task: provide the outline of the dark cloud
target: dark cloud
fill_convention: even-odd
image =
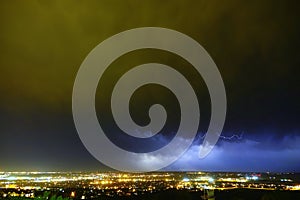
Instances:
[[[73,168],[98,168],[98,164],[87,152],[81,144],[72,121],[71,104],[72,89],[74,80],[81,63],[88,53],[98,44],[110,36],[124,30],[145,26],[165,27],[183,32],[198,41],[209,53],[216,63],[222,75],[227,92],[228,110],[224,135],[244,131],[249,140],[254,141],[263,134],[265,138],[271,138],[254,145],[259,152],[266,148],[266,153],[273,144],[272,152],[278,151],[284,163],[278,169],[300,170],[300,166],[292,163],[299,159],[294,148],[290,153],[289,148],[299,144],[299,105],[300,99],[299,80],[300,52],[298,1],[251,1],[247,2],[235,1],[222,2],[218,1],[98,1],[94,0],[73,2],[74,1],[34,1],[1,1],[0,6],[0,127],[0,161],[2,166],[8,169],[21,168],[58,169]],[[161,62],[173,66],[189,77],[191,83],[201,85],[196,87],[201,105],[201,124],[199,131],[206,131],[209,119],[209,96],[201,77],[192,75],[192,71],[186,63],[170,54],[146,51],[116,61],[115,65],[123,66],[133,64],[140,64],[151,61]],[[138,106],[140,100],[145,100],[147,105],[157,101],[165,103],[173,98],[166,95],[157,96],[154,91],[146,95],[137,94],[134,101]],[[147,116],[138,112],[140,108],[132,106],[133,114],[139,124],[147,123]],[[267,161],[261,160],[261,164],[257,164],[257,169],[261,166],[268,167],[276,157],[274,152]],[[125,66],[121,70],[113,69],[109,76],[108,81],[125,71]],[[234,162],[227,169],[246,169]],[[172,113],[169,124],[175,123],[179,115]],[[101,111],[103,104],[97,95],[97,110]],[[68,164],[71,159],[78,160],[73,167]],[[166,131],[174,131],[176,125],[167,127]],[[174,102],[168,110],[176,111]],[[236,158],[228,156],[226,162]],[[232,148],[240,148],[239,144],[235,144]],[[250,153],[249,158],[254,159],[254,154]],[[219,146],[216,151],[221,151]],[[106,83],[107,89],[110,83]],[[23,151],[27,157],[23,157]],[[256,165],[250,165],[255,169]]]

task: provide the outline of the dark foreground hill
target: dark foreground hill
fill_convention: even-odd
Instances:
[[[233,189],[231,190],[215,191],[215,199],[218,200],[300,200],[300,191],[268,191],[264,190],[244,189]],[[177,200],[201,200],[202,192],[192,192],[185,190],[180,191],[176,190],[169,190],[167,191],[159,192],[152,194],[146,194],[138,196],[129,196],[113,197],[103,196],[96,199],[103,200],[164,200],[168,199]],[[31,198],[17,197],[4,198],[4,199],[17,200],[28,200]],[[44,199],[57,200],[61,200],[68,199],[70,198],[56,197],[52,196]],[[43,197],[36,197],[35,199],[43,200]]]

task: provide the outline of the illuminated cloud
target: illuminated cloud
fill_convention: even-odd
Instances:
[[[257,141],[245,139],[241,141],[234,142],[221,140],[218,145],[214,147],[213,151],[204,159],[200,159],[196,156],[198,155],[200,146],[196,145],[192,146],[180,159],[167,169],[174,170],[192,170],[237,171],[293,171],[299,169],[300,165],[299,161],[300,157],[300,136],[295,136],[291,135],[286,137],[282,140],[274,140],[269,136],[265,138],[260,138]]]

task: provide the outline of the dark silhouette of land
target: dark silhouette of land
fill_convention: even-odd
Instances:
[[[233,189],[231,190],[221,190],[223,191],[216,190],[215,193],[216,200],[295,200],[300,199],[300,191],[285,191],[279,190],[271,191],[248,189]],[[180,190],[182,191],[174,190],[168,190],[151,194],[147,194],[136,196],[125,196],[115,197],[103,196],[94,199],[107,200],[163,200],[167,199],[178,200],[201,200],[202,192],[191,192],[187,190]],[[35,199],[43,200],[44,199],[57,200],[74,199],[78,198],[70,198],[48,193],[44,193],[39,196],[34,198]],[[31,198],[19,197],[10,197],[4,199],[18,200],[29,199]]]

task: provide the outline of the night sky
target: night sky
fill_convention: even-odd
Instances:
[[[164,170],[248,171],[281,171],[300,172],[300,70],[300,24],[299,3],[295,1],[205,1],[90,1],[0,1],[0,171],[21,170],[38,170],[42,171],[53,170],[73,171],[110,170],[90,155],[81,142],[75,128],[72,113],[72,91],[76,74],[83,60],[94,47],[110,36],[129,29],[148,26],[161,27],[177,30],[193,38],[203,46],[216,63],[223,78],[227,95],[227,117],[221,138],[209,156],[202,160],[198,158],[199,145],[208,126],[210,115],[210,98],[205,84],[200,75],[194,73],[192,66],[183,59],[173,54],[159,50],[148,49],[134,51],[122,56],[112,64],[99,84],[96,96],[96,107],[98,116],[105,116],[101,124],[105,124],[110,139],[123,148],[136,152],[145,152],[165,145],[174,135],[178,127],[179,113],[178,102],[172,93],[163,87],[155,85],[146,86],[135,93],[130,104],[131,114],[137,124],[145,125],[150,121],[147,115],[149,106],[156,102],[164,105],[168,113],[168,120],[162,132],[156,139],[148,144],[136,142],[122,137],[115,125],[108,109],[110,94],[114,84],[122,74],[137,65],[150,62],[162,63],[173,67],[186,76],[195,89],[200,103],[201,117],[198,136],[189,150],[177,161]]]

